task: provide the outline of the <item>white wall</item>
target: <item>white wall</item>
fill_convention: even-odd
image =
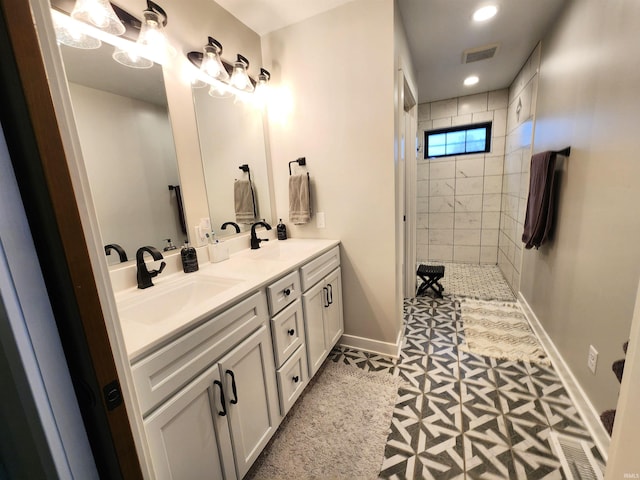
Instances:
[[[420,104],[418,111],[418,135],[422,148],[418,157],[417,254],[418,261],[432,261],[495,265],[497,261],[505,138],[508,91],[504,89],[474,95]],[[429,159],[424,159],[424,131],[492,121],[491,148],[489,153]]]
[[[138,247],[149,244],[160,248],[167,243],[163,239],[170,238],[178,246],[186,239],[179,224],[177,204],[174,193],[168,190],[168,185],[180,184],[176,162],[172,133],[166,108],[145,102],[76,84],[70,84],[70,91],[85,164],[92,189],[92,195],[100,223],[101,234],[105,244],[116,243],[121,245],[127,253],[129,260],[133,260]],[[113,251],[110,256],[117,264],[117,254]]]
[[[533,146],[535,152],[571,146],[571,156],[561,164],[556,226],[549,243],[536,250],[525,250],[521,277],[521,292],[540,320],[598,412],[615,407],[620,386],[611,369],[612,362],[623,357],[622,344],[628,339],[640,271],[640,251],[637,240],[640,235],[640,218],[637,214],[637,206],[640,202],[637,117],[640,110],[640,68],[635,60],[640,54],[637,33],[640,29],[640,3],[627,1],[603,2],[596,0],[571,1],[549,36],[543,39]],[[586,367],[589,344],[599,351],[598,368],[595,375]]]
[[[392,0],[356,0],[343,6],[267,35],[263,39],[263,54],[267,68],[272,72],[272,84],[281,100],[276,109],[270,106],[270,136],[277,211],[288,222],[288,162],[305,155],[312,182],[312,197],[314,217],[309,225],[286,225],[294,237],[339,238],[342,242],[342,256],[345,326],[346,335],[367,338],[393,346],[397,340],[401,321],[396,307],[395,230],[394,139],[394,22]],[[318,229],[315,223],[315,211],[326,215],[326,228]]]

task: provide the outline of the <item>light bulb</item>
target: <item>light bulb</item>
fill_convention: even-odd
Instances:
[[[253,85],[247,74],[247,69],[249,65],[249,61],[245,57],[238,53],[237,57],[237,61],[235,62],[233,72],[230,81],[231,85],[235,87],[237,90],[252,92],[254,89]]]

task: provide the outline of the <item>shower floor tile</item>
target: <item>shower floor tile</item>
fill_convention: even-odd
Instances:
[[[553,367],[520,362],[505,361],[460,351],[458,347],[463,341],[459,296],[470,296],[484,299],[515,300],[514,296],[497,268],[473,265],[445,264],[445,296],[441,299],[424,296],[404,300],[405,331],[399,359],[395,359],[336,346],[329,358],[368,370],[385,371],[404,380],[405,384],[399,390],[379,477],[385,479],[560,479],[565,477],[549,442],[550,432],[555,431],[587,441],[599,461],[601,456]]]

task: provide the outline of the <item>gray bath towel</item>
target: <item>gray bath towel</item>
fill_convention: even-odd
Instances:
[[[554,201],[554,184],[556,152],[547,151],[533,155],[531,160],[530,177],[530,183],[526,214],[522,239],[526,249],[537,248],[545,242],[550,232],[553,221]]]
[[[311,217],[310,192],[309,178],[307,174],[303,173],[304,174],[290,175],[289,180],[289,219],[294,224],[305,224],[309,222]]]
[[[255,198],[252,185],[249,180],[236,180],[234,184],[234,200],[236,219],[237,223],[247,224],[255,222],[256,217],[256,211]]]

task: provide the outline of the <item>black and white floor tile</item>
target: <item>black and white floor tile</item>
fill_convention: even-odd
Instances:
[[[555,431],[585,440],[592,445],[592,451],[601,459],[585,426],[553,368],[526,363],[500,360],[459,351],[457,346],[463,341],[458,298],[446,295],[442,300],[425,297],[406,299],[405,304],[405,331],[400,357],[395,359],[341,347],[334,349],[330,358],[368,370],[383,371],[406,380],[399,390],[380,474],[384,479],[566,479],[549,443],[549,434]]]
[[[445,271],[444,277],[440,281],[446,293],[457,296],[464,296],[485,299],[510,301],[515,300],[515,296],[496,265],[481,265],[448,263],[432,263],[435,265],[445,265]]]

